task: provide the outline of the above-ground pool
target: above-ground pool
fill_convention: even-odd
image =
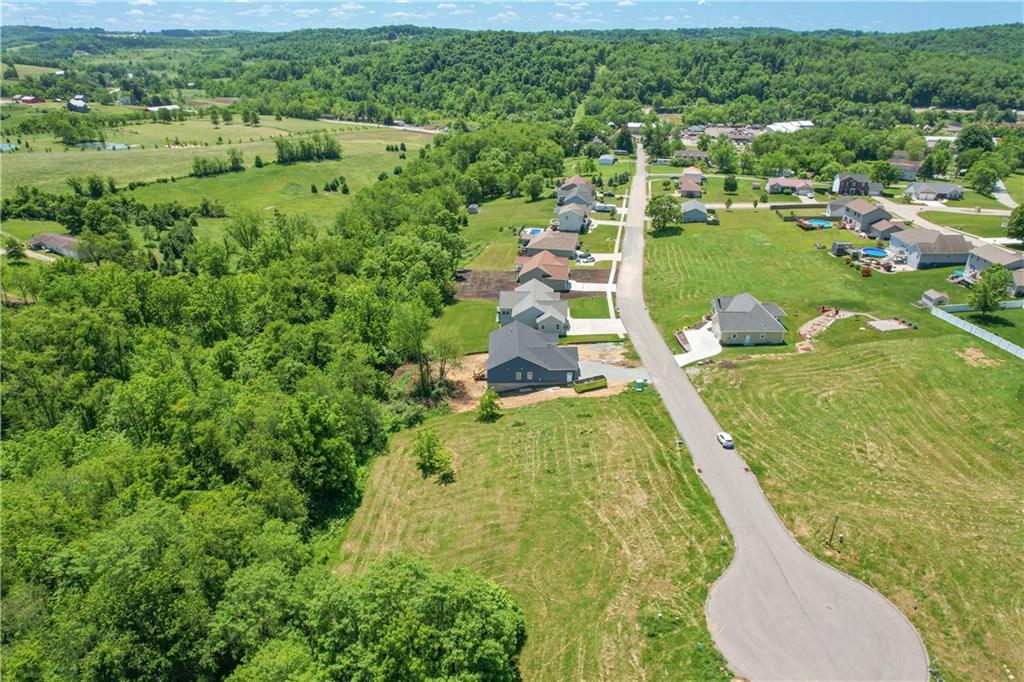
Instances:
[[[826,220],[817,218],[807,219],[807,223],[810,225],[820,229],[826,229],[832,227],[831,221]]]
[[[876,258],[882,258],[887,255],[887,251],[884,249],[873,247],[868,247],[861,250],[865,256]]]

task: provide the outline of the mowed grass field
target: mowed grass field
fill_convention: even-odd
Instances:
[[[554,211],[556,203],[552,196],[533,201],[527,198],[502,198],[481,204],[479,214],[468,216],[468,225],[462,233],[467,243],[464,267],[479,270],[512,270],[518,249],[517,234],[522,227],[533,227],[546,228],[551,219],[556,217]]]
[[[1009,194],[1020,204],[1024,204],[1024,173],[1016,173],[1005,179],[1004,180],[1004,184]]]
[[[435,334],[441,330],[451,330],[461,339],[463,354],[487,352],[489,333],[498,327],[496,319],[497,301],[463,300],[445,308],[441,316],[434,321],[433,330]]]
[[[122,186],[133,180],[151,181],[161,177],[189,175],[193,158],[199,156],[226,156],[228,145],[241,151],[247,168],[252,169],[256,154],[268,163],[277,157],[271,135],[260,141],[198,147],[151,147],[122,150],[86,150],[18,152],[4,155],[0,174],[3,196],[8,196],[18,184],[31,184],[45,190],[61,192],[67,190],[66,179],[73,175],[83,176],[96,173],[104,177],[111,176]],[[397,153],[384,151],[385,145],[405,142],[413,159],[417,149],[430,141],[429,135],[393,129],[340,126],[336,136],[342,147],[342,163],[348,163],[350,172],[344,172],[352,189],[368,179],[374,180],[380,171],[391,172],[395,166],[403,164]],[[223,180],[222,176],[217,178],[185,179],[185,188],[177,191],[187,195],[189,183]],[[261,196],[246,188],[243,200],[258,203]],[[199,189],[191,189],[192,193],[217,192],[217,187],[204,186]],[[307,122],[319,129],[326,125],[319,122]],[[230,187],[222,191],[231,194],[238,191]],[[211,126],[206,120],[194,123]],[[161,124],[146,124],[161,129]],[[166,129],[173,130],[175,124],[170,124]],[[167,189],[168,185],[160,185],[158,189]],[[242,125],[228,126],[243,129]],[[309,192],[308,181],[304,190]]]
[[[924,211],[920,213],[921,218],[937,224],[946,226],[983,237],[1006,237],[1006,228],[1002,226],[1007,222],[1008,217],[978,214],[966,214],[943,211]]]
[[[1024,347],[1024,309],[1017,308],[1001,310],[990,313],[961,313],[956,315],[969,322],[977,325],[1019,346]]]
[[[420,555],[442,570],[465,565],[504,586],[524,609],[528,639],[519,664],[525,680],[704,680],[729,679],[707,633],[703,607],[709,585],[727,565],[732,551],[723,525],[687,454],[674,449],[675,430],[654,391],[606,398],[566,399],[510,410],[495,424],[477,423],[473,412],[434,418],[424,425],[435,429],[453,455],[456,483],[446,486],[420,476],[411,457],[413,432],[395,435],[390,454],[375,461],[361,506],[353,518],[340,551],[339,573],[362,571],[371,560],[393,551]]]
[[[653,319],[673,348],[672,331],[694,324],[709,312],[714,297],[749,292],[764,302],[778,303],[788,314],[783,321],[787,329],[785,349],[792,349],[800,325],[818,316],[817,306],[828,306],[870,313],[883,318],[898,315],[914,319],[929,316],[909,306],[927,289],[935,288],[948,292],[952,302],[962,302],[967,294],[944,280],[953,268],[890,274],[873,273],[867,278],[828,253],[827,249],[815,249],[816,242],[829,246],[832,241],[848,241],[858,245],[873,245],[873,241],[860,240],[850,231],[836,229],[805,232],[792,223],[783,222],[770,209],[718,211],[721,225],[686,224],[681,232],[667,236],[646,236],[645,295]],[[727,348],[726,354],[764,352],[764,348]]]
[[[571,317],[583,319],[587,318],[608,319],[610,315],[606,296],[602,294],[603,295],[585,296],[568,299],[568,305]]]
[[[855,319],[838,322],[816,340],[814,352],[782,355],[701,370],[694,382],[724,428],[730,429],[773,504],[800,542],[813,553],[882,591],[910,618],[925,640],[932,662],[946,680],[1005,680],[1024,671],[1024,494],[1024,365],[1015,357],[938,321],[919,331],[879,333]],[[836,514],[845,542],[830,550],[824,545]]]
[[[972,190],[967,190],[963,199],[954,201],[950,200],[946,201],[946,205],[951,207],[972,208],[983,208],[1006,209],[1007,207],[995,199],[978,193]]]

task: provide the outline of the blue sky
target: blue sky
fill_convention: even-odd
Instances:
[[[395,24],[481,29],[499,29],[529,31],[555,29],[662,28],[774,26],[800,30],[839,28],[873,31],[907,31],[1024,21],[1024,2],[845,2],[841,0],[736,2],[720,0],[695,0],[688,2],[656,2],[641,0],[534,2],[464,1],[459,0],[370,2],[359,0],[338,0],[331,2],[267,2],[259,0],[238,0],[223,2],[191,2],[180,0],[129,0],[122,2],[83,0],[60,2],[6,0],[2,2],[2,23],[71,27],[100,27],[112,30],[156,30],[168,28],[238,29],[276,31],[316,27],[359,28]]]

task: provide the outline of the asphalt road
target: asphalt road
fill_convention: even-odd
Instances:
[[[734,673],[752,680],[927,680],[928,656],[919,635],[902,613],[876,591],[807,554],[786,529],[737,451],[722,450],[714,436],[721,429],[675,360],[647,312],[643,296],[644,209],[648,196],[642,148],[632,186],[617,296],[620,314],[630,337],[733,536],[736,550],[733,562],[711,590],[706,609],[710,632]]]

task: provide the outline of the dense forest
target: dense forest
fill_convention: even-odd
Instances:
[[[551,120],[571,117],[582,104],[587,113],[614,121],[638,116],[642,106],[685,113],[692,122],[764,123],[795,118],[827,119],[885,105],[905,123],[915,107],[975,108],[984,105],[999,112],[1022,107],[1024,100],[1024,24],[888,35],[833,31],[806,33],[762,29],[530,33],[462,31],[405,26],[361,30],[321,29],[280,33],[179,35],[171,32],[134,35],[76,31],[41,34],[42,42],[18,47],[35,29],[5,26],[3,34],[15,47],[5,52],[5,60],[64,67],[72,78],[39,77],[41,92],[54,95],[78,78],[83,86],[119,83],[144,99],[156,100],[191,82],[211,96],[240,97],[252,102],[261,112],[310,118],[325,115],[383,120]],[[136,64],[136,79],[126,80],[125,50],[140,47],[176,49],[175,59],[155,57],[161,77]],[[90,67],[77,66],[75,51],[91,54]],[[136,81],[138,77],[154,79],[146,87]]]
[[[4,672],[11,679],[414,679],[514,680],[525,633],[521,611],[499,587],[463,570],[443,575],[415,561],[395,557],[361,576],[339,580],[329,572],[334,527],[358,505],[368,466],[385,447],[389,433],[419,423],[446,387],[433,362],[461,354],[455,339],[431,335],[431,320],[451,300],[467,191],[488,197],[509,191],[509,177],[536,173],[547,180],[561,172],[563,159],[555,128],[509,125],[469,134],[441,136],[400,174],[363,189],[326,234],[300,216],[235,215],[224,243],[197,242],[179,211],[162,209],[176,248],[161,252],[170,269],[121,239],[127,222],[154,217],[107,186],[86,181],[65,198],[28,191],[8,205],[84,215],[79,234],[99,233],[123,245],[93,266],[65,259],[25,280],[24,298],[35,303],[4,315],[3,426]],[[391,374],[406,362],[419,369],[396,381]]]

